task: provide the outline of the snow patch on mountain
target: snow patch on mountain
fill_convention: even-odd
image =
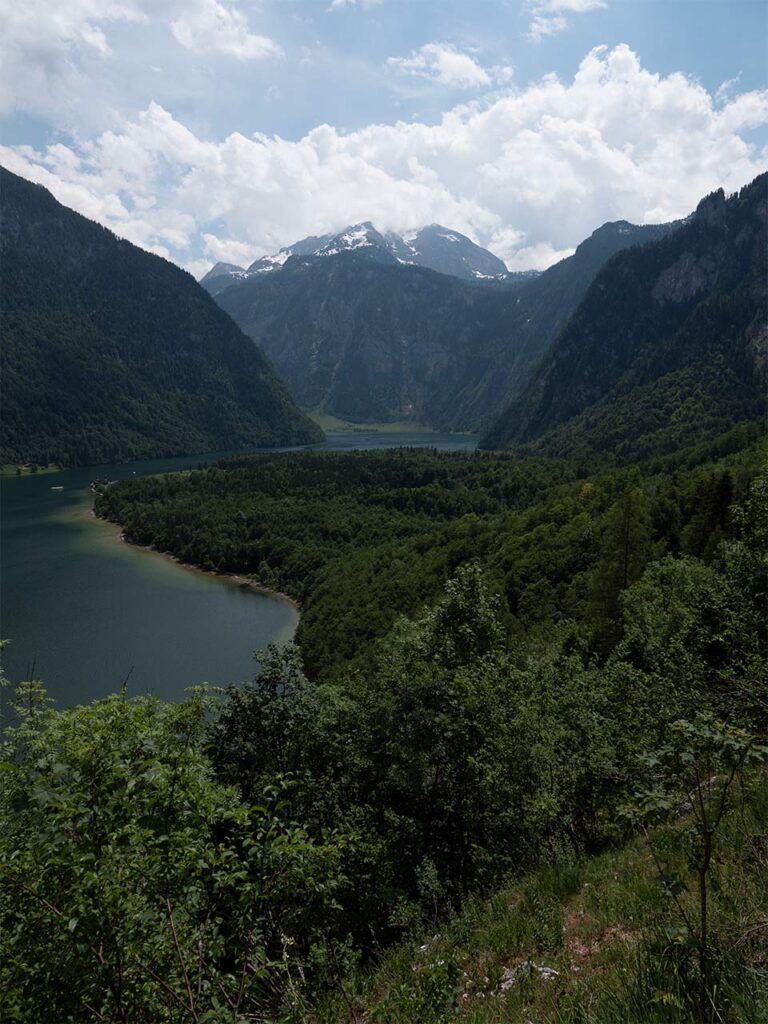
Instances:
[[[437,224],[432,224],[400,234],[393,232],[379,232],[369,220],[349,226],[336,235],[311,236],[281,249],[276,254],[261,256],[247,269],[218,264],[200,281],[214,296],[232,284],[246,277],[279,271],[293,257],[333,257],[341,253],[366,249],[378,249],[402,265],[423,267],[445,274],[470,280],[493,279],[505,276],[508,270],[501,260],[460,233]]]

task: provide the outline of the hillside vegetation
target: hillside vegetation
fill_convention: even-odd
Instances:
[[[764,626],[768,485],[754,452],[680,474],[677,487],[653,495],[652,481],[638,476],[557,486],[520,513],[502,513],[485,556],[463,565],[415,615],[398,618],[361,665],[307,677],[296,649],[265,652],[254,683],[176,705],[124,694],[72,711],[50,711],[36,685],[22,689],[3,750],[0,996],[5,1019],[181,1021],[411,1021],[420,1024],[457,1020],[722,1021],[756,1024],[767,1002],[764,733],[768,724]],[[506,555],[520,572],[532,557],[547,586],[529,593],[530,615],[501,590]],[[362,459],[368,494],[397,492],[386,456]],[[401,475],[439,469],[439,457],[405,454]],[[108,489],[128,511],[131,497],[159,479]],[[477,538],[484,519],[471,512],[455,521]],[[165,480],[182,491],[211,470]],[[398,518],[379,506],[382,527],[398,529]],[[491,469],[494,459],[465,456],[468,465]],[[370,959],[396,944],[379,967]],[[309,455],[296,472],[312,473]],[[548,604],[544,629],[535,622]]]
[[[766,336],[768,208],[768,175],[763,175],[728,199],[721,190],[702,200],[692,218],[665,238],[618,253],[600,270],[581,302],[522,393],[484,436],[480,445],[491,448],[525,445],[535,452],[568,457],[600,456],[630,462],[673,451],[715,436],[741,422],[764,420],[766,409]]]
[[[540,627],[546,629],[566,618],[594,626],[595,601],[603,601],[618,616],[618,594],[652,560],[666,554],[708,557],[728,528],[730,503],[744,493],[761,457],[748,431],[735,431],[709,446],[678,454],[677,468],[660,462],[588,476],[582,464],[553,460],[409,450],[243,456],[195,472],[119,483],[98,498],[96,513],[121,523],[128,540],[154,547],[209,570],[251,575],[260,584],[292,594],[303,606],[298,638],[308,670],[315,676],[369,659],[374,639],[385,636],[398,614],[413,614],[438,595],[446,579],[469,560],[479,561],[492,576],[501,598],[505,628],[516,634]],[[625,577],[599,577],[604,544],[618,531],[622,516],[631,518],[633,558]]]
[[[360,1020],[430,1024],[505,1024],[534,1021],[538,1024],[661,1024],[698,1019],[696,947],[685,922],[699,922],[694,873],[684,853],[694,828],[689,818],[682,814],[676,823],[634,839],[625,846],[581,861],[561,859],[500,889],[489,899],[476,898],[436,929],[418,931],[388,952],[375,966],[354,970],[344,981],[344,993],[327,999],[308,1019],[328,1024]],[[768,780],[758,768],[739,778],[743,789],[731,803],[718,829],[709,911],[720,940],[717,947],[718,994],[703,1019],[742,1021],[746,1024],[764,1024],[768,1017],[767,959],[768,862],[764,827],[768,811]],[[674,871],[684,894],[678,906],[654,857],[662,845],[666,855],[663,868]]]
[[[192,277],[169,262],[144,251],[58,203],[46,190],[0,168],[2,357],[3,400],[0,417],[3,463],[86,465],[230,448],[308,443],[322,439],[322,432],[301,413],[259,350],[216,305]]]
[[[50,711],[36,685],[22,689],[3,753],[5,779],[0,834],[3,1011],[9,1019],[192,1021],[518,1021],[759,1021],[766,998],[765,771],[768,689],[765,624],[768,489],[761,445],[713,458],[691,451],[674,471],[625,470],[588,478],[563,463],[423,452],[248,457],[196,472],[114,485],[98,499],[98,508],[163,543],[196,544],[209,560],[259,558],[287,585],[305,580],[306,631],[297,648],[263,652],[254,682],[173,705],[125,694],[70,711]],[[343,577],[347,587],[323,615],[319,598]],[[309,564],[297,560],[310,536]]]

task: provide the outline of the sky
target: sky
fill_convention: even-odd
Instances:
[[[369,219],[382,230],[409,230],[434,221],[467,234],[505,260],[510,269],[543,268],[563,257],[606,220],[658,223],[687,215],[702,196],[720,187],[732,193],[768,167],[767,0],[120,0],[0,0],[0,164],[48,188],[61,202],[199,276],[218,260],[244,265],[298,239]]]

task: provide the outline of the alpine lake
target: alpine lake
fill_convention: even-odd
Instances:
[[[41,679],[57,707],[73,706],[106,696],[125,686],[129,696],[150,692],[167,699],[183,699],[186,687],[203,682],[222,686],[251,679],[257,667],[253,653],[269,644],[291,641],[300,615],[292,602],[226,577],[203,573],[158,553],[122,542],[120,528],[93,517],[91,483],[96,478],[118,479],[190,469],[235,453],[216,453],[3,478],[0,487],[0,636],[10,642],[3,653],[3,673],[13,684],[29,678]],[[475,436],[433,433],[331,432],[318,450],[424,447],[445,450],[473,450],[477,442]]]

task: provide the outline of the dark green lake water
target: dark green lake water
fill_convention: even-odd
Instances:
[[[181,698],[185,687],[204,681],[218,685],[250,679],[254,671],[253,652],[269,643],[291,640],[299,617],[291,603],[186,568],[156,554],[121,543],[118,530],[89,516],[93,498],[87,487],[96,476],[112,479],[184,469],[221,456],[217,454],[64,471],[60,473],[3,479],[0,488],[0,636],[11,641],[2,658],[6,676],[14,683],[33,675],[42,680],[59,705],[75,705],[116,691],[127,677],[129,693],[153,692],[168,698]],[[329,434],[325,447],[337,450],[413,445],[449,449],[473,449],[476,439],[454,434]]]

